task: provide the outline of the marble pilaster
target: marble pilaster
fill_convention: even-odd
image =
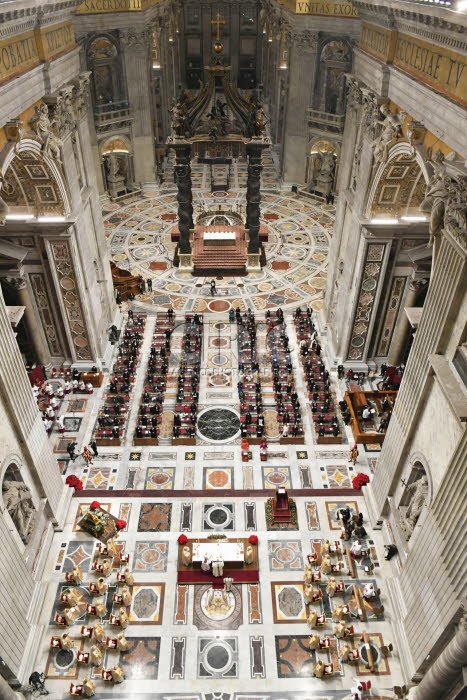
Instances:
[[[152,182],[155,178],[154,138],[152,122],[152,94],[150,44],[152,37],[151,29],[141,31],[127,30],[121,34],[123,49],[123,61],[128,92],[128,100],[133,113],[133,131],[135,178],[138,182]]]
[[[19,277],[17,278],[9,278],[8,281],[16,290],[19,304],[25,307],[24,319],[28,329],[29,336],[34,348],[37,363],[44,366],[49,370],[52,365],[50,353],[43,339],[42,332],[35,315],[34,305],[31,299],[31,295],[25,277]]]
[[[318,46],[317,37],[313,34],[294,42],[289,53],[289,84],[284,133],[285,133],[283,153],[282,180],[288,183],[303,183],[305,179],[305,171],[308,141],[307,110],[312,104],[313,87],[315,83],[315,74],[318,66],[317,55]]]

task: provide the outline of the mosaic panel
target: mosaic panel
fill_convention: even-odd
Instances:
[[[174,615],[174,619],[173,624],[178,625],[187,624],[187,616],[189,596],[189,586],[185,584],[178,584],[176,590],[176,595]]]
[[[85,486],[86,490],[108,490],[115,481],[115,476],[112,477],[112,469],[109,467],[91,467],[88,472],[87,476],[83,478],[83,483]]]
[[[120,652],[119,664],[123,670],[127,680],[155,680],[158,678],[161,637],[150,637],[128,636],[129,648],[124,652]]]
[[[319,520],[317,502],[306,502],[305,507],[307,519],[308,529],[311,530],[320,530],[320,524]]]
[[[88,540],[84,541],[74,540],[68,544],[63,567],[63,572],[70,572],[77,564],[82,568],[83,572],[89,571],[94,546],[94,542]]]
[[[173,489],[174,481],[175,469],[168,467],[150,467],[146,469],[145,489],[152,490]]]
[[[273,605],[273,619],[276,624],[283,623],[305,623],[307,618],[307,611],[303,596],[304,584],[297,582],[273,582],[271,584],[271,593]]]
[[[341,526],[337,515],[337,511],[344,508],[348,507],[350,510],[352,515],[358,515],[359,511],[358,506],[356,501],[343,501],[339,502],[325,501],[329,527],[332,530],[340,530]]]
[[[203,489],[209,490],[222,489],[233,489],[233,468],[221,468],[223,467],[215,468],[205,467],[203,470]]]
[[[275,640],[277,671],[279,678],[311,678],[313,674],[313,669],[316,662],[316,653],[308,648],[308,643],[309,635],[298,635],[296,636],[275,636]]]
[[[383,357],[388,355],[394,331],[395,326],[404,292],[407,278],[404,276],[393,278],[392,285],[388,305],[385,316],[378,347],[376,354],[378,356]]]
[[[141,507],[137,531],[140,532],[154,532],[169,531],[171,523],[172,504],[165,504],[143,503]]]
[[[50,248],[54,262],[54,266],[58,279],[58,284],[62,298],[63,307],[67,318],[76,357],[80,360],[92,361],[92,354],[89,341],[85,319],[76,282],[71,250],[70,244],[67,240],[50,241]]]
[[[382,267],[382,263],[386,244],[376,243],[371,243],[367,246],[365,263],[361,281],[358,299],[351,336],[350,345],[348,352],[348,360],[362,360],[375,297]]]
[[[70,636],[74,643],[73,649],[51,649],[49,650],[44,677],[56,680],[74,680],[78,678],[79,668],[76,659],[77,651],[83,651],[84,647],[84,639]]]
[[[132,602],[130,608],[129,619],[131,625],[161,625],[163,616],[163,606],[165,587],[165,583],[151,583],[135,584],[131,587],[132,597]]]
[[[241,588],[232,585],[230,592],[223,589],[215,589],[209,584],[202,586],[195,586],[193,617],[193,622],[194,626],[201,630],[211,629],[216,630],[236,629],[243,624],[243,618]]]
[[[182,531],[191,531],[192,529],[193,503],[183,503],[181,506],[180,529]]]
[[[135,571],[145,572],[158,571],[167,571],[168,550],[169,546],[168,542],[147,542],[137,541],[135,544],[134,567]]]
[[[254,636],[249,638],[250,652],[250,670],[251,678],[256,679],[265,678],[266,676],[265,662],[264,655],[265,657],[264,638],[261,636]]]
[[[186,637],[172,637],[170,672],[170,679],[179,680],[184,678],[185,672],[186,642]]]
[[[351,483],[348,471],[347,466],[343,465],[326,465],[325,470],[327,475],[328,483],[330,488],[351,488]]]
[[[256,583],[252,584],[249,584],[247,590],[248,600],[248,604],[249,624],[261,624],[263,621],[261,601],[261,593],[260,584]]]
[[[29,277],[39,315],[41,319],[42,327],[44,331],[49,351],[52,356],[61,356],[64,354],[61,347],[55,324],[54,316],[52,312],[46,284],[45,275],[41,273],[29,273]]]
[[[222,678],[227,679],[238,678],[238,641],[236,637],[212,638],[199,637],[198,642],[197,669],[197,677],[202,679],[213,678]]]
[[[292,571],[303,570],[304,566],[300,541],[296,540],[291,541],[281,540],[279,541],[268,541],[268,547],[269,567],[271,571]]]
[[[203,504],[202,530],[222,531],[224,530],[231,531],[235,530],[234,505],[230,503],[219,503],[215,504]]]
[[[276,490],[278,487],[289,489],[291,488],[291,484],[290,467],[262,467],[262,471],[263,489],[272,489]]]

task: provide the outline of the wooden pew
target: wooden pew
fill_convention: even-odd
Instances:
[[[361,621],[366,621],[366,616],[364,610],[363,597],[360,589],[357,584],[353,584],[353,589],[354,597],[357,603],[357,608],[362,611],[358,616]]]
[[[345,545],[345,552],[349,569],[349,572],[352,578],[357,578],[356,566],[354,561],[350,553],[350,549],[348,545]]]
[[[370,639],[368,633],[365,631],[363,631],[363,638],[366,648],[368,663],[369,670],[372,672],[374,671],[374,662],[372,653],[370,645]]]

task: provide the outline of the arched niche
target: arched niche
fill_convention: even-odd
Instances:
[[[91,38],[88,43],[86,53],[88,70],[92,72],[91,89],[95,108],[99,111],[112,108],[123,100],[123,86],[121,66],[121,62],[117,46],[114,38],[107,34],[101,34]]]
[[[24,481],[21,471],[19,460],[11,457],[6,461],[7,465],[2,476],[2,510],[12,524],[24,544],[28,543],[34,530],[36,519],[36,510],[30,489]]]
[[[424,198],[426,186],[429,178],[425,162],[418,150],[411,145],[409,141],[401,140],[394,144],[389,150],[387,160],[379,165],[369,186],[365,215],[368,219],[385,218],[397,219],[403,216],[421,216],[419,208]]]
[[[349,71],[351,64],[351,50],[347,44],[342,40],[332,39],[324,44],[321,51],[320,60],[320,82],[319,91],[320,99],[319,110],[330,114],[343,114],[345,110],[345,74]]]
[[[429,506],[432,495],[432,485],[429,467],[426,460],[422,454],[418,453],[413,455],[409,463],[405,476],[401,481],[403,489],[400,497],[398,506],[401,528],[404,533],[407,540],[411,537],[415,529],[420,523],[420,519],[425,508]]]
[[[71,210],[69,193],[59,165],[53,158],[45,153],[42,145],[36,140],[29,138],[24,138],[16,144],[10,142],[5,145],[0,154],[0,175],[2,182],[0,195],[10,209],[10,213],[15,213],[15,207],[21,213],[28,213],[38,216],[67,216]]]
[[[130,185],[134,178],[133,165],[133,153],[130,138],[125,135],[117,135],[103,140],[99,145],[103,176],[106,187],[112,197],[114,197],[129,189]]]
[[[306,175],[306,182],[310,191],[316,191],[324,195],[334,191],[334,184],[336,180],[336,173],[340,150],[339,144],[334,143],[332,140],[323,138],[313,139],[309,147],[309,155],[307,156]]]

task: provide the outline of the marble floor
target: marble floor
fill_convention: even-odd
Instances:
[[[267,267],[255,278],[219,280],[219,295],[211,301],[207,287],[171,267],[170,221],[161,219],[162,214],[176,212],[175,197],[167,184],[160,194],[125,203],[122,207],[105,205],[104,216],[114,261],[120,266],[153,278],[153,292],[137,298],[134,307],[149,313],[142,346],[146,353],[158,313],[172,305],[181,321],[185,312],[204,312],[199,412],[207,416],[198,428],[196,445],[174,447],[167,437],[156,447],[134,447],[132,441],[143,385],[144,360],[139,365],[130,404],[126,433],[121,446],[99,448],[99,454],[88,467],[80,457],[71,464],[65,446],[71,438],[81,446],[89,443],[110,377],[90,396],[75,396],[61,403],[67,429],[64,437],[54,431],[50,437],[63,478],[72,473],[83,479],[84,489],[72,498],[64,531],[55,534],[46,566],[47,597],[39,619],[43,632],[34,667],[45,672],[52,698],[69,698],[69,687],[91,674],[96,686],[95,698],[234,700],[316,698],[349,698],[356,679],[372,682],[372,697],[393,699],[392,687],[402,682],[398,649],[386,659],[381,648],[393,642],[392,613],[386,585],[395,562],[385,562],[381,532],[368,529],[367,547],[375,570],[369,577],[360,562],[353,580],[345,562],[338,580],[345,583],[342,597],[329,598],[322,583],[323,598],[314,609],[329,618],[319,635],[331,639],[330,647],[321,652],[309,651],[308,607],[303,603],[304,571],[308,553],[319,552],[322,540],[339,540],[340,528],[335,512],[344,505],[365,516],[364,497],[351,489],[351,479],[358,471],[371,475],[377,466],[379,446],[362,446],[355,467],[347,461],[352,434],[344,425],[341,445],[317,445],[298,350],[291,309],[308,301],[316,312],[321,308],[328,247],[332,231],[332,211],[292,195],[265,191],[263,213],[273,213]],[[228,322],[228,308],[239,305],[256,311],[259,350],[265,337],[264,311],[282,305],[292,350],[293,371],[301,406],[305,436],[304,445],[280,445],[275,410],[270,364],[265,351],[261,354],[260,369],[266,425],[268,460],[260,462],[258,445],[251,445],[251,461],[242,463],[238,430],[238,370],[236,325]],[[81,625],[95,625],[96,618],[86,614],[85,604],[90,602],[89,583],[97,578],[91,568],[98,541],[78,527],[79,520],[93,499],[114,516],[127,522],[117,541],[121,550],[129,555],[134,582],[126,636],[130,647],[124,652],[106,650],[103,667],[119,664],[127,677],[121,685],[104,683],[98,670],[77,663],[77,652],[92,646],[80,636]],[[194,540],[223,532],[232,540],[258,535],[259,583],[235,583],[225,596],[207,584],[177,584],[180,533]],[[59,596],[66,586],[65,575],[78,563],[85,574],[79,590],[79,616],[68,632],[75,642],[72,650],[50,650],[50,637],[64,630],[54,624],[54,614],[60,610]],[[365,659],[363,632],[367,633],[376,669],[371,674],[363,661],[351,666],[338,661],[342,640],[335,638],[331,610],[343,601],[349,605],[354,645]],[[296,503],[296,522],[272,526],[267,516],[266,503],[278,487],[286,487]],[[171,364],[164,402],[164,413],[174,409],[176,397],[176,366],[182,331],[173,334]],[[109,614],[119,612],[112,602],[118,568],[109,577],[103,628],[110,637],[117,636]],[[356,591],[371,580],[380,593],[359,615]],[[321,681],[312,675],[317,658],[334,663],[334,675]],[[347,387],[331,370],[332,388],[339,400]],[[196,202],[211,205],[211,194],[200,188],[196,193]],[[234,189],[227,196],[237,207],[243,194]],[[206,177],[201,167],[194,178],[201,188]],[[241,167],[235,177],[241,187]]]

